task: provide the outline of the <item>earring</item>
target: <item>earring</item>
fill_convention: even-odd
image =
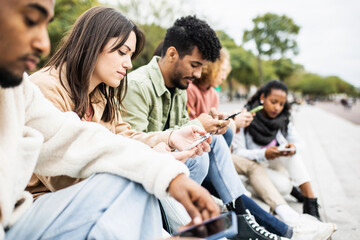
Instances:
[[[260,100],[260,104],[263,104],[265,102],[262,100]]]

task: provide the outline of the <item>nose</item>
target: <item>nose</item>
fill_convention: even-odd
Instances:
[[[275,104],[275,110],[278,111],[282,108],[281,107],[278,103],[276,106]]]
[[[38,32],[37,33],[33,42],[32,41],[32,46],[36,51],[38,53],[44,55],[48,55],[50,51],[50,41],[46,27],[41,27],[41,30]]]
[[[128,58],[124,61],[123,66],[125,69],[131,69],[132,68],[132,64],[131,57],[126,57]]]
[[[194,72],[193,75],[195,78],[200,78],[201,76],[202,71],[202,67],[197,68]]]

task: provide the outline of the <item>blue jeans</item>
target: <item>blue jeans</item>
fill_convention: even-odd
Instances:
[[[255,218],[258,224],[266,229],[271,232],[281,236],[286,236],[289,226],[271,214],[265,211],[255,202],[250,198],[249,198],[245,195],[243,195],[241,199],[246,209],[248,209]]]
[[[190,172],[190,177],[199,183],[206,182],[205,186],[210,188],[211,193],[220,197],[225,204],[226,204],[241,196],[245,207],[253,214],[257,222],[271,232],[283,236],[285,236],[289,226],[284,223],[272,215],[263,210],[256,202],[244,195],[245,189],[237,173],[233,164],[229,148],[223,136],[221,135],[212,135],[213,139],[210,145],[211,149],[208,159],[204,153],[204,155],[193,159],[188,159],[186,163],[188,165]],[[208,173],[205,179],[203,179],[204,170],[196,169],[203,167],[204,169],[208,166],[206,161],[210,161]]]
[[[162,226],[161,217],[157,200],[154,196],[147,193],[142,186],[126,179],[112,174],[96,174],[77,184],[56,192],[46,194],[39,198],[17,223],[7,231],[5,238],[8,240],[15,239],[153,239],[161,237]]]
[[[234,133],[233,132],[229,127],[227,130],[223,135],[224,138],[228,146],[229,147],[230,147],[232,142]]]
[[[188,159],[185,164],[187,165],[190,171],[190,178],[201,184],[204,180],[206,176],[206,181],[209,181],[214,186],[220,197],[225,204],[228,203],[242,195],[245,191],[245,188],[240,180],[233,164],[231,154],[228,146],[223,136],[221,135],[213,135],[211,145],[210,143],[211,150],[208,154],[204,153],[202,156],[198,156],[192,159]]]

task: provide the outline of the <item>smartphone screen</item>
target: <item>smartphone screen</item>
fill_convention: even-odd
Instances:
[[[191,149],[195,147],[206,140],[206,139],[210,137],[211,134],[210,133],[206,133],[206,134],[201,136],[199,139],[189,146],[184,149],[184,151],[190,150]]]
[[[176,234],[176,236],[187,237],[198,237],[210,239],[216,239],[222,237],[230,237],[237,234],[237,228],[236,215],[232,212],[228,212],[222,214],[217,217],[208,220],[199,225],[191,227],[183,231]]]

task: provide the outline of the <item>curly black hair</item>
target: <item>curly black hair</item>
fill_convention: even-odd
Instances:
[[[268,82],[260,88],[258,90],[250,99],[245,105],[245,107],[249,110],[261,104],[260,101],[260,97],[263,93],[265,98],[266,97],[270,94],[273,89],[277,89],[282,90],[287,94],[288,94],[288,89],[286,85],[282,82],[278,80],[273,80]],[[287,133],[287,128],[289,121],[290,123],[291,111],[291,107],[287,100],[282,111],[279,115],[285,115],[286,118],[285,123],[284,129],[282,129],[286,137]]]
[[[167,30],[162,51],[162,53],[164,56],[168,48],[172,46],[175,47],[179,54],[180,58],[182,58],[186,55],[190,55],[192,52],[195,46],[198,47],[203,59],[208,60],[214,62],[220,57],[220,53],[221,45],[219,40],[216,35],[215,31],[204,21],[199,19],[194,16],[187,16],[176,20],[173,26]]]

